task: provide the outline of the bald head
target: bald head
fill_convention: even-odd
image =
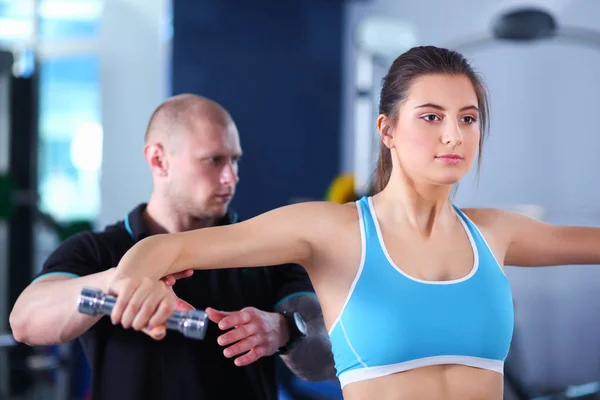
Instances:
[[[154,204],[169,208],[167,214],[179,215],[199,221],[207,219],[211,220],[221,218],[226,212],[238,181],[238,161],[242,154],[237,128],[228,112],[216,102],[197,95],[183,94],[168,99],[155,110],[148,125],[144,150],[144,156],[152,172],[154,187],[152,199],[157,199]]]
[[[190,94],[182,94],[170,98],[165,101],[155,110],[150,119],[145,136],[146,145],[153,142],[161,142],[165,145],[173,140],[175,135],[178,135],[192,131],[192,127],[199,123],[209,123],[219,126],[226,127],[233,123],[231,116],[224,108],[217,103],[211,100],[201,96]]]

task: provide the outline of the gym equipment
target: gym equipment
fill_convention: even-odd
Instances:
[[[481,47],[485,47],[504,42],[522,43],[545,40],[563,41],[592,47],[596,50],[600,50],[600,32],[573,26],[562,26],[548,10],[536,7],[519,7],[509,9],[501,14],[492,22],[489,33],[485,33],[479,36],[470,35],[467,39],[461,40],[446,47],[455,48],[461,51],[471,51]]]
[[[14,211],[13,194],[14,196],[14,181],[10,175],[0,175],[0,219],[6,220],[10,218]]]
[[[191,338],[200,340],[204,339],[208,325],[208,316],[203,310],[191,310],[187,312],[176,312],[167,320],[167,328],[179,331],[185,336]],[[78,299],[78,309],[80,313],[95,316],[99,314],[110,315],[116,303],[116,297],[110,296],[105,294],[100,290],[92,288],[83,288]]]
[[[25,75],[17,73],[13,69],[19,58],[11,51],[0,50],[0,119],[7,124],[0,123],[0,294],[0,381],[0,398],[22,397],[36,389],[44,373],[44,380],[50,376],[61,398],[76,398],[67,381],[77,382],[86,365],[70,368],[71,347],[78,346],[78,342],[57,346],[33,347],[14,341],[8,325],[8,314],[18,296],[30,282],[37,269],[36,253],[40,228],[54,232],[61,241],[80,230],[91,230],[91,224],[76,222],[60,224],[49,216],[43,214],[38,208],[38,110],[39,104],[37,59],[35,59],[33,73]]]
[[[353,174],[341,174],[336,177],[332,182],[328,188],[325,198],[326,202],[327,201],[343,204],[352,201],[356,200],[355,187],[355,180]]]
[[[8,332],[8,314],[22,290],[29,284],[35,267],[36,225],[35,210],[37,206],[37,157],[38,117],[37,74],[26,76],[19,76],[14,73],[13,68],[16,59],[11,51],[0,51],[0,116],[3,122],[0,127],[0,173],[3,177],[0,190],[0,242],[0,294],[0,331]],[[34,376],[26,362],[35,351],[32,347],[19,343],[4,349],[0,357],[0,397],[15,397],[24,395],[32,387]]]

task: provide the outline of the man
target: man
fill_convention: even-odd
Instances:
[[[319,305],[307,275],[300,266],[274,266],[259,268],[186,272],[178,276],[167,277],[164,282],[170,286],[179,278],[174,290],[179,299],[178,310],[194,307],[208,310],[211,321],[206,338],[202,341],[185,338],[179,332],[169,331],[163,340],[157,341],[140,332],[111,324],[108,317],[92,317],[80,314],[76,308],[77,297],[83,287],[96,287],[106,292],[118,261],[134,243],[149,235],[168,232],[176,232],[236,222],[237,216],[229,207],[238,179],[238,162],[242,154],[237,129],[230,115],[216,102],[194,95],[180,95],[166,100],[153,114],[147,127],[144,154],[153,176],[153,191],[148,204],[139,205],[117,223],[100,232],[78,234],[65,241],[47,260],[42,271],[19,297],[9,318],[15,339],[33,346],[63,343],[79,337],[92,369],[92,400],[203,399],[277,399],[274,354],[279,353],[291,370],[306,379],[317,380],[335,377],[333,360]]]

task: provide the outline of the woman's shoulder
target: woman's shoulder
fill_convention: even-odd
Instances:
[[[469,207],[460,209],[477,227],[486,231],[496,234],[502,234],[514,231],[514,229],[521,225],[524,220],[531,218],[521,213],[499,208],[485,208]]]
[[[318,219],[329,221],[337,221],[342,222],[349,219],[356,219],[357,215],[357,207],[355,202],[343,203],[343,204],[326,201],[309,201],[307,202],[298,203],[288,206],[288,212],[311,220]]]
[[[357,206],[353,203],[342,204],[326,201],[305,201],[291,204],[279,207],[266,212],[255,217],[233,225],[232,228],[241,231],[267,228],[271,230],[275,227],[280,227],[279,231],[284,231],[291,229],[296,232],[308,229],[312,230],[315,226],[319,227],[339,227],[351,221],[356,221],[357,217]]]

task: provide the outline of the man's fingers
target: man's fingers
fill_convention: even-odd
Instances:
[[[168,286],[173,286],[176,282],[177,280],[191,277],[193,275],[194,271],[193,269],[189,269],[184,271],[169,275],[166,276],[162,278],[163,282]]]
[[[112,323],[116,325],[120,323],[124,311],[130,299],[133,295],[137,286],[130,280],[123,280],[115,283],[114,286],[109,287],[108,294],[110,295],[117,296],[117,299],[111,313],[111,319]]]
[[[175,306],[175,311],[184,312],[192,310],[195,310],[195,307],[183,300],[178,297],[176,297]]]
[[[151,291],[151,286],[144,281],[136,291],[131,297],[126,308],[123,313],[121,321],[121,325],[126,329],[130,328],[134,319],[139,312],[144,302]]]
[[[163,340],[166,335],[166,327],[164,326],[157,326],[151,329],[147,328],[142,329],[142,332],[146,334],[155,340]]]
[[[222,330],[230,329],[231,328],[249,323],[251,321],[252,317],[251,313],[247,311],[240,311],[231,314],[222,319],[218,322],[218,327]]]
[[[237,342],[258,332],[258,327],[254,324],[247,324],[238,327],[218,337],[217,341],[219,345],[224,346]]]
[[[177,279],[186,278],[190,277],[194,274],[194,270],[193,269],[189,269],[174,275],[178,276],[180,276],[175,278]]]
[[[256,347],[252,349],[248,353],[235,359],[234,361],[235,365],[240,367],[248,365],[256,361],[262,357],[266,355],[266,349],[263,347]]]
[[[227,316],[232,314],[232,312],[226,312],[217,310],[209,307],[205,309],[205,311],[209,319],[213,322],[218,324],[221,320]]]
[[[131,323],[131,326],[133,329],[138,331],[143,329],[146,325],[151,316],[155,313],[158,307],[160,299],[155,297],[147,297],[143,302],[138,313],[134,317]]]
[[[261,338],[257,335],[253,335],[248,337],[225,349],[223,353],[224,353],[225,357],[230,358],[248,351],[257,346],[261,344]]]
[[[176,278],[172,275],[170,275],[163,278],[162,279],[165,284],[170,287],[172,287],[176,282]]]
[[[175,311],[184,312],[192,310],[193,310],[197,309],[189,303],[184,300],[180,298],[176,295],[172,285],[167,285],[168,289],[174,294],[175,294]]]
[[[166,299],[162,299],[156,311],[152,316],[148,322],[148,326],[153,327],[159,326],[163,326],[171,315],[173,314],[174,309],[174,305],[170,304],[172,303]]]

